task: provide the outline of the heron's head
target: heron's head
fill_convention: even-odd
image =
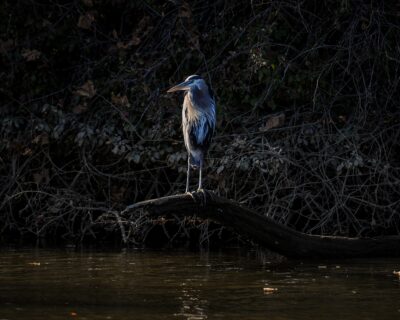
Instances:
[[[207,90],[208,88],[207,84],[205,82],[200,76],[196,75],[192,75],[188,77],[187,77],[185,81],[179,84],[174,86],[167,91],[167,92],[184,91],[189,91],[190,89],[195,88],[202,91],[203,90]]]

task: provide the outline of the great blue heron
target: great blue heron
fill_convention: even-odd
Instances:
[[[191,75],[183,82],[169,89],[167,92],[184,91],[185,93],[182,112],[182,123],[184,140],[188,155],[188,163],[186,187],[186,192],[189,192],[190,167],[199,168],[199,181],[198,190],[202,189],[202,172],[204,161],[204,157],[209,147],[215,129],[216,121],[216,106],[213,91],[199,75]]]

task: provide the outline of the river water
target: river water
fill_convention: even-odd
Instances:
[[[400,277],[392,272],[400,270],[400,260],[383,260],[289,261],[271,263],[253,252],[247,253],[237,250],[214,253],[125,251],[119,252],[78,252],[66,250],[17,250],[3,249],[0,253],[0,319],[49,319],[189,319],[193,320],[208,319],[353,319],[400,319]]]

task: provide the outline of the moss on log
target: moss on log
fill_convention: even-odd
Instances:
[[[400,236],[390,236],[371,238],[354,238],[330,236],[322,236],[306,234],[297,231],[280,224],[269,218],[243,206],[236,202],[219,196],[209,191],[199,191],[189,194],[181,194],[163,197],[140,202],[129,206],[123,211],[124,215],[128,214],[137,209],[142,209],[152,216],[167,216],[173,214],[183,216],[196,216],[214,221],[233,229],[240,234],[245,235],[257,243],[273,251],[288,257],[301,258],[340,258],[363,257],[389,257],[400,256]]]

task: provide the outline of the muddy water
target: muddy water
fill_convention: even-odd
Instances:
[[[256,254],[233,251],[220,253],[156,252],[76,252],[65,250],[4,250],[0,250],[0,319],[119,319],[280,319],[400,319],[400,278],[392,272],[400,270],[400,260],[295,261],[273,264],[259,258]]]

